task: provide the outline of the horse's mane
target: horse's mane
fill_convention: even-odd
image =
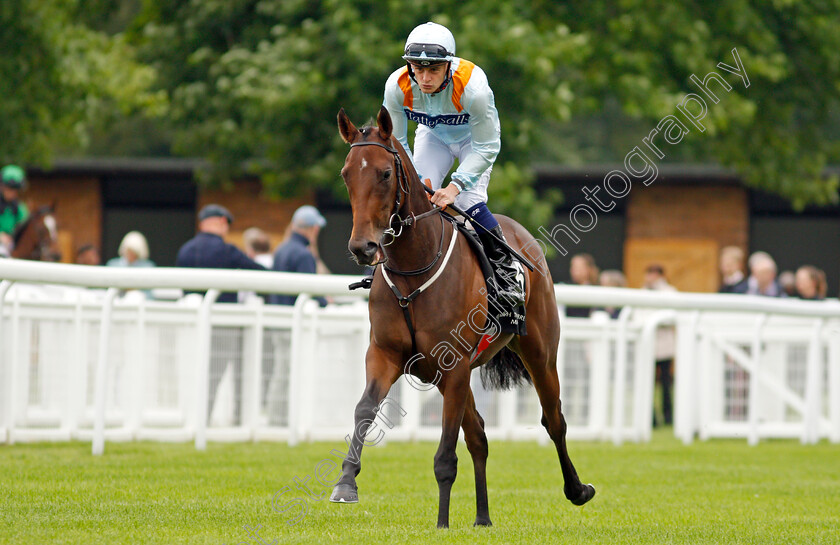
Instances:
[[[17,227],[13,235],[14,246],[17,246],[23,235],[35,219],[50,213],[53,209],[48,205],[44,205],[32,212],[26,220]]]

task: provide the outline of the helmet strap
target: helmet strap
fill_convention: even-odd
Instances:
[[[448,85],[451,82],[452,78],[451,65],[451,61],[448,61],[446,71],[446,76],[444,80],[438,90],[432,94],[436,94],[443,91]]]

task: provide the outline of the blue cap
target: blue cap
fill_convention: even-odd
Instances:
[[[307,227],[318,226],[323,228],[326,224],[326,220],[314,206],[309,205],[305,205],[298,208],[293,215],[292,220],[293,227]]]
[[[234,218],[230,211],[223,206],[216,204],[208,204],[201,209],[198,216],[199,221],[212,217],[223,217],[227,218],[228,222],[232,223]]]

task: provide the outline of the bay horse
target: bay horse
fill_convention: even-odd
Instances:
[[[530,378],[538,394],[543,413],[541,421],[555,445],[564,479],[564,495],[575,505],[583,505],[595,495],[594,486],[582,483],[568,455],[565,437],[567,428],[561,409],[556,361],[560,329],[553,284],[542,253],[535,265],[544,272],[526,271],[526,297],[527,335],[518,336],[497,332],[494,339],[475,359],[471,358],[483,336],[481,327],[464,327],[466,321],[476,322],[476,314],[482,315],[480,326],[490,320],[484,279],[478,262],[463,234],[459,236],[453,226],[436,213],[404,148],[392,134],[393,126],[387,110],[381,107],[375,126],[356,128],[342,108],[337,117],[341,138],[351,146],[341,173],[347,188],[353,215],[353,228],[347,247],[359,265],[376,265],[369,296],[370,344],[366,354],[366,386],[354,412],[355,426],[341,474],[329,500],[339,503],[358,503],[356,478],[361,468],[361,448],[379,405],[395,381],[404,373],[437,386],[443,397],[442,434],[434,460],[434,471],[439,490],[438,528],[448,528],[450,493],[457,474],[456,444],[461,427],[474,465],[477,509],[475,525],[490,526],[486,479],[488,448],[483,419],[477,411],[470,385],[471,370],[485,364],[495,369],[497,386],[508,387],[522,378]],[[534,240],[525,228],[506,216],[497,217],[511,246],[519,251]],[[398,299],[396,294],[413,294]],[[446,248],[447,258],[439,259]]]
[[[54,205],[47,205],[39,208],[30,214],[29,218],[16,229],[13,236],[14,244],[10,257],[22,259],[46,261],[59,261],[61,256],[58,246],[57,229],[54,215]]]

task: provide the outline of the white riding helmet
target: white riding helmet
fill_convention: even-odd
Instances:
[[[456,47],[454,36],[446,27],[432,22],[428,22],[414,28],[407,38],[403,59],[407,61],[425,66],[452,61],[455,55]]]

